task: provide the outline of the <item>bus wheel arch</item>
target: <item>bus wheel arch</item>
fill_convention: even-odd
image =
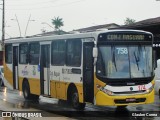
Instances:
[[[27,78],[24,78],[22,84],[22,89],[24,98],[28,100],[33,100],[38,101],[39,99],[39,95],[31,94],[30,90],[30,86]]]
[[[81,103],[79,102],[79,98],[78,91],[75,85],[76,84],[71,83],[68,88],[67,93],[67,99],[72,106],[74,108],[79,110],[83,110],[85,107],[85,103]]]
[[[71,100],[70,97],[72,93],[73,89],[77,89],[74,83],[70,83],[67,90],[67,100],[70,104]]]

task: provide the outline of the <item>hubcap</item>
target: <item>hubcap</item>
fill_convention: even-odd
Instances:
[[[78,94],[76,93],[74,93],[73,98],[73,104],[74,106],[78,106]]]
[[[24,94],[26,98],[28,95],[27,89],[25,87]]]

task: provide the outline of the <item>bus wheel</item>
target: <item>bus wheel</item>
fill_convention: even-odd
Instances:
[[[30,89],[28,81],[24,81],[23,86],[23,95],[25,99],[30,99],[30,95],[31,97],[30,93]]]
[[[34,101],[38,101],[39,99],[39,95],[31,94],[31,96]]]
[[[86,104],[85,103],[81,103],[79,102],[79,98],[77,90],[74,90],[71,97],[71,101],[72,107],[78,110],[83,110],[84,109]]]

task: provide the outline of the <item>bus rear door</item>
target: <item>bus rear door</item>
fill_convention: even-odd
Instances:
[[[50,95],[50,75],[49,77],[50,73],[50,45],[48,44],[46,45],[41,45],[41,51],[40,66],[40,78],[41,90],[41,94],[46,95]]]
[[[18,89],[18,46],[13,46],[13,87],[14,89]]]

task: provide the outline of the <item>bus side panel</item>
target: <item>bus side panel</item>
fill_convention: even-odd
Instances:
[[[30,93],[33,94],[40,95],[40,79],[30,78],[28,80],[30,87]],[[22,87],[24,78],[23,77],[19,77],[19,90],[22,91]]]
[[[81,84],[76,84],[77,90],[78,90],[79,100],[80,103],[83,103],[84,101],[83,89],[83,85]]]
[[[22,77],[17,78],[19,79],[19,90],[22,91],[22,87],[23,79],[25,78]]]
[[[59,82],[56,82],[56,86],[57,98],[65,100],[67,99],[66,95],[67,97],[66,92],[65,82],[61,81],[57,81]]]
[[[12,86],[13,86],[13,75],[12,68],[12,64],[4,64],[4,76],[8,83]],[[6,84],[5,84],[6,86],[8,85]]]
[[[41,95],[40,94],[40,74],[38,70],[38,66],[36,65],[21,64],[20,63],[18,67],[19,77],[19,90],[23,91],[21,90],[23,89],[22,87],[24,86],[22,86],[24,78],[26,78],[28,81],[30,86],[30,90],[31,94]]]
[[[67,92],[69,88],[70,84],[74,84],[78,92],[79,98],[79,102],[82,102],[80,103],[84,102],[84,100],[83,96],[84,98],[83,93],[83,84],[82,77],[81,68],[79,67],[75,68],[69,67],[64,67],[63,70],[63,80],[65,84],[66,82],[65,88],[67,89],[65,90],[66,98],[67,100]],[[77,74],[74,70],[77,70],[78,72]],[[69,97],[71,97],[70,95]]]
[[[51,96],[55,98],[66,100],[67,100],[67,94],[68,88],[70,84],[70,83],[60,81],[52,80],[51,81]],[[83,100],[83,88],[82,84],[76,83],[78,84],[75,84],[76,87],[78,91],[79,96],[79,100],[82,104]]]
[[[57,97],[56,90],[56,81],[51,80],[50,83],[51,94],[51,98],[52,97],[56,98]]]
[[[50,71],[51,69],[51,77],[50,75],[51,83],[51,96],[55,97],[59,99],[67,100],[67,93],[68,87],[70,83],[74,83],[77,89],[79,94],[79,98],[82,103],[83,100],[83,90],[82,83],[76,83],[79,82],[81,80],[81,76],[83,75],[79,74],[69,74],[68,71],[72,69],[71,68],[67,68],[65,67],[62,71],[62,66],[51,66]],[[63,70],[63,74],[62,72]]]
[[[30,78],[28,80],[30,86],[30,90],[31,94],[41,95],[40,94],[40,79]]]

